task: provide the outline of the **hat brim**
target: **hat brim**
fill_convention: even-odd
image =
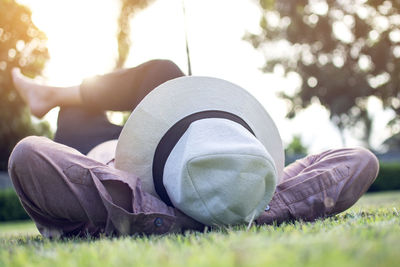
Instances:
[[[282,177],[284,165],[284,152],[281,139],[276,125],[262,105],[244,89],[227,81],[215,78],[190,76],[175,79],[165,82],[150,92],[133,111],[126,123],[120,135],[116,149],[115,168],[132,173],[141,178],[143,190],[159,198],[155,190],[152,172],[154,153],[161,139],[172,126],[183,118],[194,113],[210,110],[218,110],[227,112],[237,115],[247,123],[253,131],[256,137],[265,147],[274,160],[278,175],[278,180]]]

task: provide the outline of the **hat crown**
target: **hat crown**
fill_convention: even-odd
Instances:
[[[276,186],[277,178],[277,173],[274,161],[260,141],[246,129],[239,124],[229,120],[212,118],[193,122],[175,146],[168,158],[164,167],[163,183],[174,206],[195,219],[207,225],[228,225],[248,222],[257,217],[265,208],[271,199]]]

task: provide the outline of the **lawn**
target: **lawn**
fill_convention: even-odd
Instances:
[[[247,232],[244,227],[203,233],[189,233],[185,236],[181,235],[154,236],[145,238],[133,237],[91,240],[76,239],[64,241],[55,241],[43,240],[38,234],[31,222],[6,224],[0,224],[0,266],[144,266],[148,267],[159,266],[324,266],[400,266],[400,192],[396,192],[369,194],[364,197],[350,210],[331,218],[310,223],[299,222],[273,226],[253,227]]]

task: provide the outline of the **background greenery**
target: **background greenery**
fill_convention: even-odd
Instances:
[[[11,77],[11,71],[13,67],[20,67],[26,76],[33,77],[41,73],[48,58],[48,52],[45,44],[46,40],[46,36],[32,23],[30,9],[18,4],[13,0],[0,0],[0,123],[0,171],[7,169],[8,158],[14,146],[19,140],[28,135],[42,135],[51,136],[49,126],[46,122],[32,123],[30,115],[23,102],[16,92],[13,85]]]
[[[340,266],[397,266],[400,261],[400,215],[400,192],[372,194],[362,197],[358,203],[347,211],[334,217],[312,223],[299,222],[257,227],[251,227],[249,231],[240,227],[201,233],[186,233],[186,235],[173,235],[142,237],[102,238],[97,240],[70,239],[61,241],[42,240],[31,223],[0,224],[0,266],[97,266],[212,266]]]
[[[29,217],[26,213],[21,204],[14,190],[10,188],[5,190],[0,190],[0,221],[25,220],[30,218]]]
[[[371,186],[368,191],[371,192],[381,191],[396,190],[400,190],[400,163],[380,163],[380,168],[378,176],[374,183]]]
[[[343,132],[344,128],[352,129],[354,134],[363,141],[365,146],[369,147],[374,111],[368,108],[368,101],[372,96],[381,100],[385,110],[391,110],[395,115],[387,127],[396,135],[400,133],[400,45],[400,2],[383,0],[349,1],[325,0],[258,0],[262,13],[260,20],[261,33],[247,34],[245,38],[257,49],[265,53],[264,72],[270,72],[281,70],[287,75],[296,75],[302,82],[298,89],[292,94],[282,92],[280,96],[286,99],[289,107],[287,115],[291,119],[312,103],[318,103],[329,109],[331,121]],[[397,139],[397,149],[400,144]],[[342,134],[343,144],[345,139]]]

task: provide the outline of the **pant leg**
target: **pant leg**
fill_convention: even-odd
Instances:
[[[45,237],[54,238],[73,235],[96,235],[103,232],[108,235],[120,235],[144,233],[149,234],[161,234],[166,232],[179,230],[179,224],[172,208],[168,207],[160,200],[142,191],[139,179],[133,175],[107,166],[83,155],[74,149],[54,142],[44,137],[27,137],[18,143],[11,154],[9,164],[9,173],[16,191],[24,208],[36,224],[38,229]]]
[[[68,153],[61,153],[60,149],[55,150],[44,145],[47,142],[45,138],[35,137],[28,137],[16,145],[10,157],[9,164],[9,174],[22,205],[28,214],[33,220],[42,235],[49,238],[57,238],[68,233],[79,235],[86,228],[92,235],[104,228],[107,216],[105,208],[101,205],[94,209],[90,208],[85,209],[82,204],[74,194],[74,188],[70,186],[63,170],[69,169],[65,164],[78,163],[79,153],[75,149],[68,150]],[[87,200],[93,203],[101,203],[101,199],[95,191],[88,187],[86,188],[82,187]],[[77,173],[75,178],[84,180],[87,174],[76,169]],[[60,156],[66,160],[60,161]]]
[[[57,130],[55,134],[54,141],[76,149],[83,154],[87,154],[91,149],[103,142],[114,139],[118,139],[119,135],[122,130],[122,126],[115,125],[109,122],[104,112],[105,111],[95,111],[80,107],[69,107],[67,108],[61,108],[61,109],[58,115]]]
[[[177,65],[168,60],[152,60],[133,68],[119,70],[111,73],[84,80],[80,87],[82,99],[85,106],[92,110],[130,111],[134,109],[141,100],[152,90],[159,85],[167,81],[184,75]]]
[[[58,125],[54,140],[59,143],[69,146],[76,149],[85,155],[94,147],[106,141],[118,138],[122,128],[109,122],[106,117],[104,111],[108,110],[123,111],[132,111],[140,101],[153,89],[159,85],[171,79],[185,75],[173,62],[166,60],[152,60],[133,68],[121,70],[86,80],[81,84],[80,88],[83,101],[82,107],[74,107],[62,108],[59,113],[58,120]]]
[[[292,220],[302,220],[309,221],[334,215],[339,213],[349,208],[365,193],[376,178],[378,173],[379,163],[376,157],[369,150],[359,148],[330,150],[316,155],[312,155],[297,161],[285,168],[283,180],[278,185],[272,200],[269,205],[269,210],[265,211],[257,220],[257,224],[269,224],[275,221],[279,223]]]

